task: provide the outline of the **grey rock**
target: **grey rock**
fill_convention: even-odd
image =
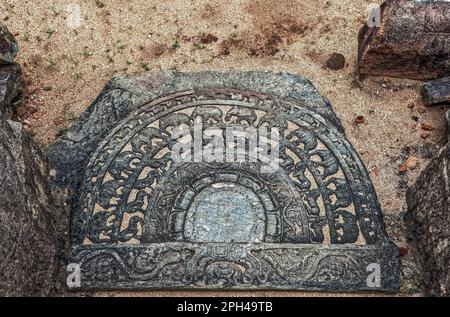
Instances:
[[[411,280],[414,276],[414,271],[412,267],[411,269],[411,265],[402,263],[401,270],[402,276],[404,279]]]
[[[0,118],[11,119],[13,115],[14,109],[13,105],[20,95],[22,90],[21,71],[21,67],[16,63],[8,65],[0,65]]]
[[[403,257],[401,267],[402,283],[402,287],[400,291],[402,295],[412,296],[416,295],[421,296],[425,295],[422,293],[420,285],[421,281],[420,273],[417,269],[417,265],[415,263],[413,259],[406,260]]]
[[[407,194],[408,212],[405,217],[408,233],[408,238],[422,278],[422,285],[426,295],[435,296],[450,296],[450,290],[450,180],[450,144],[442,149],[437,157],[433,159],[426,169],[422,172],[414,186],[408,190]]]
[[[51,294],[54,286],[54,277],[56,272],[57,240],[53,216],[56,211],[54,207],[47,177],[48,171],[42,154],[20,123],[0,119],[0,173],[1,177],[0,190],[0,296],[39,296]]]
[[[403,219],[404,219],[404,212],[398,212],[400,213],[385,214],[384,217],[384,221],[388,235],[394,242],[398,241],[402,241],[405,235],[405,231]]]
[[[13,62],[18,52],[19,48],[17,42],[15,38],[9,31],[5,25],[0,21],[0,64],[9,64]]]
[[[423,101],[425,105],[431,105],[443,103],[450,103],[450,77],[445,77],[436,80],[427,82],[423,84],[422,89],[422,93]]]
[[[339,70],[344,68],[346,63],[345,56],[339,53],[333,53],[326,62],[324,66],[327,68],[334,70]]]
[[[71,263],[80,265],[80,279],[72,274],[71,289],[152,289],[167,288],[212,289],[292,289],[342,291],[370,290],[393,292],[399,288],[400,267],[397,247],[390,241],[385,231],[383,217],[375,192],[363,163],[346,138],[343,129],[330,104],[306,78],[285,73],[253,72],[223,73],[210,72],[192,73],[161,72],[119,77],[112,80],[69,132],[45,151],[54,172],[53,187],[70,193],[68,201],[71,208]],[[263,172],[263,161],[225,162],[178,162],[173,155],[177,139],[172,129],[183,125],[191,130],[197,118],[202,118],[204,132],[207,126],[223,132],[228,127],[238,126],[253,129],[266,126],[272,131],[278,128],[280,135],[280,168]]]

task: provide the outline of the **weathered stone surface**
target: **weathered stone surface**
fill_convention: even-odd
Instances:
[[[405,218],[408,231],[408,237],[421,274],[422,285],[426,295],[435,296],[450,296],[450,143],[442,149],[437,157],[433,159],[426,169],[422,172],[415,185],[407,191],[408,212]],[[450,136],[450,110],[446,115],[449,123],[449,138]]]
[[[361,290],[396,291],[399,286],[399,266],[398,251],[385,234],[382,213],[367,172],[357,154],[345,138],[344,132],[328,101],[303,77],[283,73],[279,74],[260,72],[226,73],[207,72],[187,74],[172,72],[162,72],[114,78],[74,127],[45,152],[55,173],[54,188],[70,190],[69,202],[72,209],[71,230],[71,262],[80,265],[81,273],[80,285],[73,279],[72,289],[143,289],[166,288],[239,289],[301,289],[334,291]],[[280,134],[279,150],[280,168],[263,172],[263,161],[249,161],[249,156],[241,162],[176,161],[173,156],[175,146],[179,140],[172,130],[180,125],[189,131],[194,130],[194,122],[201,119],[203,125],[200,132],[213,127],[222,137],[226,128],[234,127],[278,129]],[[211,140],[203,139],[204,146],[211,145]]]
[[[13,112],[12,102],[19,96],[22,90],[21,69],[19,65],[15,63],[9,65],[0,65],[0,118],[11,119]]]
[[[450,103],[450,77],[447,77],[424,83],[422,87],[422,91],[423,103],[426,105],[432,105],[446,102]]]
[[[52,215],[55,210],[52,204],[52,200],[47,177],[47,168],[40,151],[19,122],[7,121],[0,118],[0,251],[0,296],[23,296],[48,295],[54,288],[56,265],[57,241]]]
[[[9,64],[13,62],[15,57],[16,57],[18,50],[18,46],[17,42],[14,37],[8,30],[6,26],[1,22],[0,23],[0,65],[3,64]]]
[[[409,0],[388,0],[381,5],[381,25],[377,27],[369,27],[366,23],[359,32],[358,67],[360,74],[398,77],[416,79],[434,79],[450,75],[450,2],[413,1]]]

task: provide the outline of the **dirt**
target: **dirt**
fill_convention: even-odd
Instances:
[[[304,34],[308,30],[308,26],[302,24],[289,18],[283,18],[283,20],[274,20],[258,26],[258,30],[254,32],[233,33],[230,38],[221,42],[221,55],[229,55],[234,50],[240,51],[251,57],[264,57],[275,56],[279,51],[280,53],[281,46],[290,44],[299,36]]]
[[[19,41],[21,49],[17,59],[22,66],[27,89],[21,116],[21,120],[43,148],[51,143],[71,125],[98,95],[108,80],[116,74],[173,69],[185,71],[215,70],[224,72],[234,70],[256,70],[285,71],[306,76],[330,100],[345,129],[348,138],[360,154],[369,172],[385,215],[395,215],[405,211],[405,191],[414,181],[433,155],[446,141],[446,126],[443,107],[425,108],[420,99],[420,82],[395,79],[370,77],[361,82],[355,79],[355,70],[358,32],[375,1],[345,0],[337,1],[313,0],[243,1],[239,0],[221,1],[202,0],[191,2],[182,0],[166,1],[143,0],[129,1],[120,0],[50,1],[0,0],[0,17]],[[341,70],[333,70],[323,67],[332,54],[342,54],[347,62]],[[406,164],[410,155],[415,158],[415,167],[399,173],[399,165]],[[363,123],[357,120],[362,115]]]

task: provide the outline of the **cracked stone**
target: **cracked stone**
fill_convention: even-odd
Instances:
[[[450,77],[446,77],[436,80],[427,82],[423,84],[422,89],[422,93],[423,101],[425,105],[431,105],[443,103],[450,103]]]

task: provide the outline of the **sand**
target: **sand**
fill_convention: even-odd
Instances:
[[[360,83],[355,82],[357,35],[371,7],[381,1],[353,0],[327,1],[323,0],[231,1],[157,1],[147,0],[125,1],[121,0],[57,1],[0,0],[0,17],[20,42],[20,53],[16,61],[22,64],[27,91],[21,120],[43,148],[51,143],[72,124],[96,97],[110,78],[116,74],[173,69],[185,71],[215,70],[224,72],[232,70],[258,70],[285,71],[305,76],[330,100],[336,113],[343,123],[348,138],[360,154],[375,186],[384,214],[388,217],[398,215],[406,210],[405,193],[407,186],[412,184],[432,156],[446,141],[446,126],[443,108],[423,108],[419,95],[420,82],[388,78],[369,78]],[[342,70],[334,71],[323,67],[331,53],[342,53],[346,59],[346,65]],[[388,222],[388,231],[397,243],[405,243],[405,237],[396,234],[401,223]],[[421,127],[422,123],[431,124],[434,128],[425,139]],[[411,156],[406,172],[398,171]],[[357,116],[364,116],[364,124],[354,123]]]

